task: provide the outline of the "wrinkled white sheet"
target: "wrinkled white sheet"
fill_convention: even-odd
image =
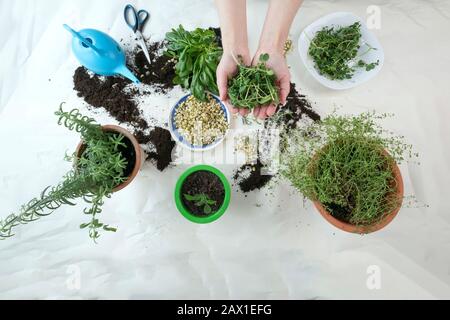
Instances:
[[[118,233],[104,235],[96,246],[78,226],[86,219],[81,213],[82,206],[61,209],[51,216],[21,228],[15,238],[0,243],[0,298],[76,299],[81,298],[127,299],[150,298],[289,299],[332,298],[392,299],[397,298],[450,298],[450,125],[448,74],[450,70],[450,1],[370,0],[306,0],[292,28],[292,36],[296,43],[302,29],[321,16],[336,11],[350,11],[365,18],[368,5],[380,5],[382,17],[381,29],[374,31],[385,49],[386,62],[381,74],[368,83],[350,91],[337,92],[324,89],[307,73],[295,51],[289,58],[295,83],[316,103],[316,108],[323,116],[339,105],[344,113],[358,113],[369,109],[395,113],[396,117],[386,122],[387,127],[407,137],[421,155],[421,165],[402,165],[407,194],[413,193],[431,208],[403,208],[392,224],[383,231],[362,237],[341,232],[328,224],[308,202],[304,207],[298,194],[286,184],[276,187],[268,197],[265,192],[251,194],[247,199],[235,191],[230,211],[217,223],[199,227],[184,220],[177,211],[172,200],[172,190],[178,177],[187,167],[172,168],[162,175],[148,162],[134,184],[107,201],[102,220],[119,227]],[[72,76],[77,63],[70,51],[70,39],[62,24],[69,23],[75,28],[91,27],[105,30],[118,39],[130,36],[122,18],[122,9],[128,1],[90,0],[26,0],[16,1],[0,0],[0,216],[5,217],[50,184],[58,182],[71,165],[62,161],[63,153],[74,149],[78,136],[56,125],[53,113],[62,100],[87,112],[85,106],[72,90]],[[181,23],[187,27],[219,25],[213,1],[188,0],[172,1],[135,1],[137,7],[150,9],[153,17],[145,32],[159,40],[168,29]],[[255,49],[264,17],[267,1],[249,1],[249,29],[252,49]],[[175,92],[168,98],[156,97],[143,106],[144,112],[160,112],[160,118],[181,93]],[[381,289],[371,291],[366,284],[371,266],[377,266],[381,272]],[[105,115],[93,114],[101,123],[116,123]],[[234,166],[218,166],[230,176]]]

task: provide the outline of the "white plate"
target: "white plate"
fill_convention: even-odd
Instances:
[[[321,18],[313,23],[304,30],[300,37],[298,46],[301,58],[306,67],[313,77],[323,85],[334,90],[342,90],[352,88],[368,81],[377,75],[382,68],[384,63],[384,52],[378,40],[373,33],[369,31],[364,21],[354,14],[347,12],[336,12]],[[378,50],[372,50],[361,58],[368,63],[379,61],[379,65],[369,72],[363,68],[357,69],[352,79],[338,80],[332,80],[320,74],[315,67],[315,63],[308,53],[311,41],[315,37],[316,33],[326,26],[349,26],[358,21],[361,23],[361,30],[362,36],[361,43],[367,43]],[[362,54],[367,51],[367,46],[362,46],[358,54]]]

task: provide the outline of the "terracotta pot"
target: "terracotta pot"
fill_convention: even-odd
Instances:
[[[143,153],[141,148],[138,142],[134,136],[130,132],[123,128],[119,126],[113,125],[106,125],[101,127],[104,132],[112,132],[119,133],[126,137],[126,138],[130,140],[134,148],[136,156],[136,160],[135,165],[132,172],[129,176],[127,180],[113,189],[113,192],[117,192],[123,189],[129,185],[134,179],[137,175],[142,166],[143,160]],[[77,147],[76,152],[77,158],[81,157],[81,156],[86,149],[86,146],[82,140]]]
[[[335,218],[332,214],[327,211],[323,205],[319,202],[315,201],[314,204],[316,208],[325,219],[330,223],[336,227],[342,230],[350,233],[363,234],[367,234],[375,232],[380,230],[387,226],[397,215],[401,208],[403,202],[404,192],[404,185],[401,173],[399,167],[395,162],[393,169],[394,178],[396,187],[396,192],[395,196],[401,199],[398,208],[387,214],[385,216],[382,220],[375,223],[371,225],[359,226],[344,222]],[[387,157],[390,157],[389,153],[385,150],[384,153]]]

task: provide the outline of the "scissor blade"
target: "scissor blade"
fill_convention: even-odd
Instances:
[[[142,34],[138,31],[137,30],[136,34],[138,37],[138,42],[143,51],[145,56],[149,63],[149,64],[153,63],[151,61],[149,52]]]

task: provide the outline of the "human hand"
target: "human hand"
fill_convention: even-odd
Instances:
[[[231,51],[224,53],[217,69],[217,83],[219,91],[220,98],[230,110],[233,113],[238,113],[243,116],[247,116],[249,112],[247,109],[239,109],[231,105],[228,98],[228,81],[238,72],[238,67],[237,56],[241,56],[243,64],[250,65],[251,61],[250,56],[247,50],[242,50],[242,52],[234,56]]]
[[[291,75],[289,70],[284,52],[280,52],[271,50],[259,49],[256,54],[253,60],[252,64],[257,65],[260,60],[260,56],[263,54],[268,53],[270,57],[266,64],[269,68],[273,70],[277,78],[277,82],[276,84],[279,89],[279,93],[280,103],[285,106],[287,97],[290,91],[290,87]],[[254,112],[254,116],[259,119],[263,120],[274,115],[278,106],[273,104],[271,105],[255,107]]]

